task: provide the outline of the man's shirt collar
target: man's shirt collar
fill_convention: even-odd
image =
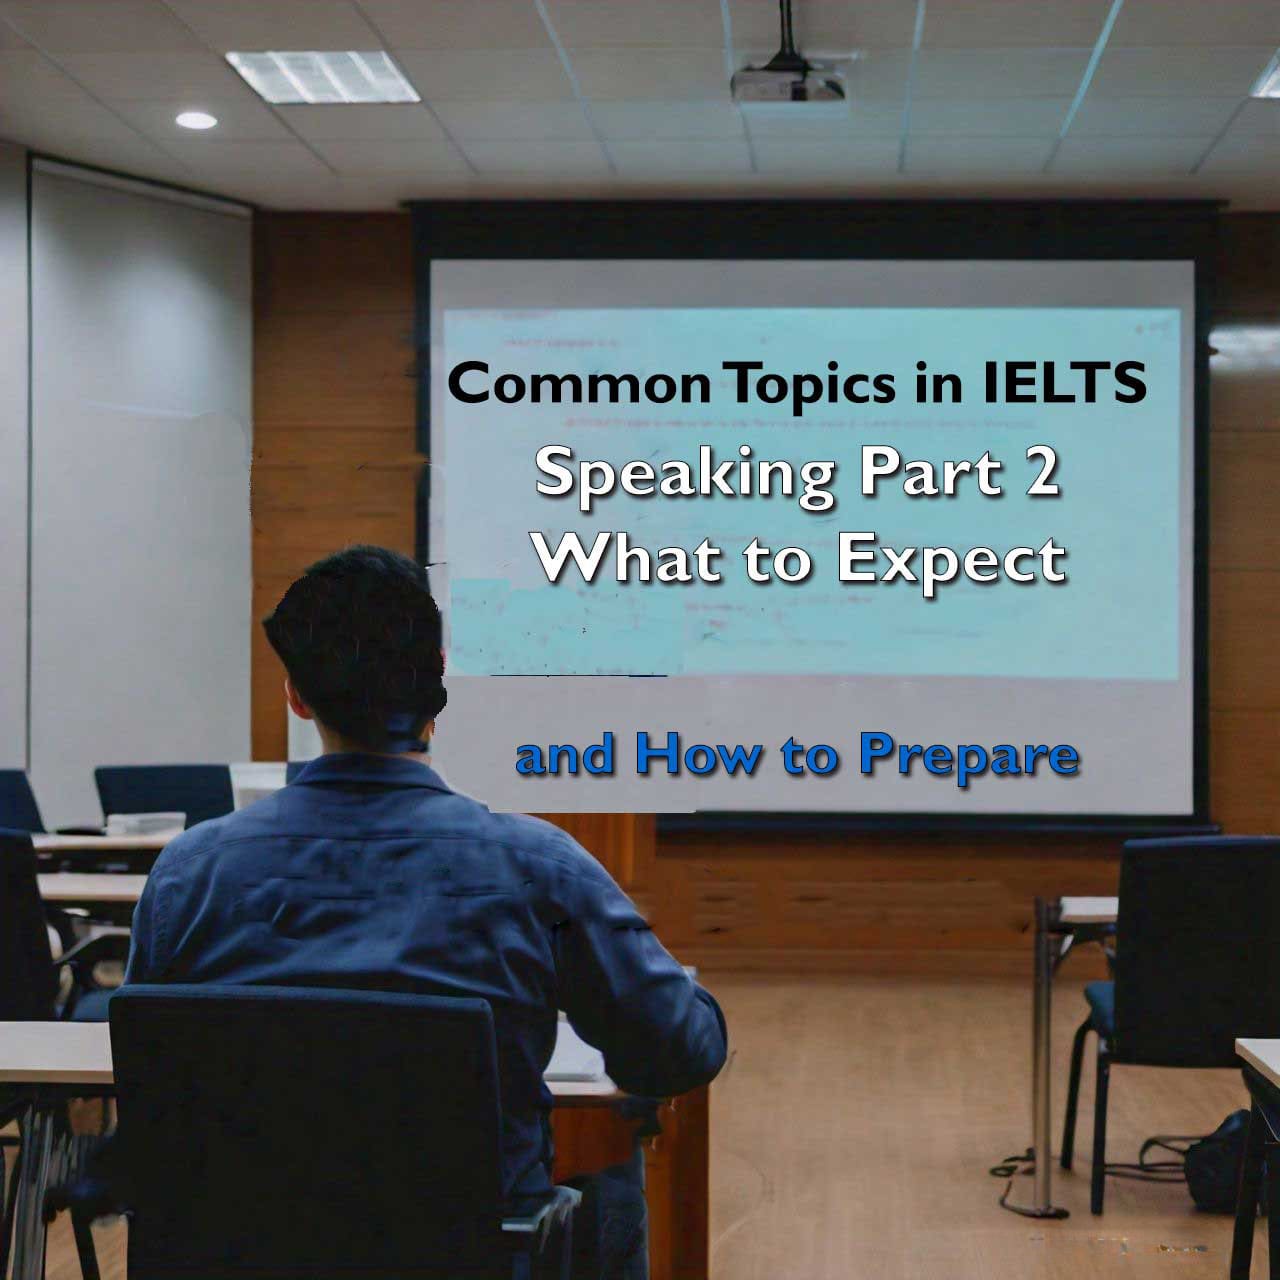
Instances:
[[[316,785],[371,784],[389,787],[421,787],[449,794],[451,790],[437,772],[425,763],[398,757],[356,753],[338,753],[323,755],[309,761],[289,785]]]

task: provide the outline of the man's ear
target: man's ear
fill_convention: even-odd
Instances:
[[[314,720],[314,714],[310,708],[302,699],[290,678],[286,676],[284,684],[285,695],[290,709],[300,718],[306,720]]]

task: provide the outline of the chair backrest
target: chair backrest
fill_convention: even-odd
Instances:
[[[23,769],[0,769],[0,827],[35,833],[44,833],[44,827],[39,809],[27,775]]]
[[[1237,1065],[1233,1046],[1237,1037],[1280,1037],[1280,837],[1231,836],[1128,841],[1124,848],[1120,884],[1115,966],[1116,1024],[1114,1054],[1116,1060],[1152,1065],[1226,1067]]]
[[[54,1017],[57,994],[57,974],[54,968],[45,914],[38,887],[36,859],[29,834],[0,830],[0,1021],[48,1020]]]
[[[110,1002],[110,1022],[127,1198],[133,1210],[129,1244],[130,1280],[164,1277],[403,1277],[495,1275],[493,1250],[500,1246],[499,1089],[492,1015],[487,1001],[297,987],[124,986]]]
[[[112,814],[174,812],[186,813],[186,827],[233,812],[234,804],[230,767],[226,764],[102,766],[95,769],[95,779],[104,818]]]

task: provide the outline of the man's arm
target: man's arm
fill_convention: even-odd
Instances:
[[[603,1052],[609,1077],[623,1090],[643,1096],[664,1097],[682,1094],[715,1078],[728,1054],[725,1020],[715,999],[692,980],[663,947],[629,899],[603,869],[574,846],[585,868],[566,883],[566,918],[557,925],[554,937],[560,1003],[579,1036]]]
[[[132,920],[129,958],[124,979],[125,984],[140,984],[160,981],[162,932],[162,924],[159,914],[160,885],[153,870],[135,907]]]

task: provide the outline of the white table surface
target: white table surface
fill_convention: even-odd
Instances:
[[[37,877],[41,898],[47,902],[55,902],[117,904],[137,903],[148,878],[141,874],[62,872],[40,873]]]
[[[111,1086],[113,1079],[109,1024],[105,1023],[33,1022],[0,1022],[0,1083]],[[596,1101],[620,1096],[613,1082],[606,1078],[598,1081],[548,1081],[548,1088],[554,1097],[565,1100]]]
[[[1275,1087],[1280,1088],[1280,1039],[1245,1038],[1236,1040],[1235,1047],[1237,1055],[1252,1067]]]
[[[1118,912],[1118,897],[1063,896],[1060,900],[1060,921],[1065,924],[1115,924]]]
[[[32,843],[35,851],[48,853],[89,851],[94,852],[160,851],[175,837],[171,835],[143,835],[121,836],[33,834]]]

